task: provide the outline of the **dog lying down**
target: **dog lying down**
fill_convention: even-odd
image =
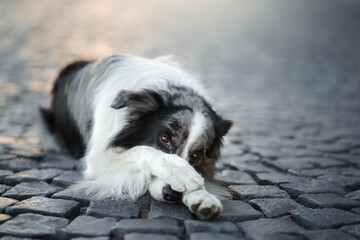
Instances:
[[[79,186],[98,199],[113,197],[134,201],[148,190],[154,198],[161,201],[174,202],[180,200],[193,212],[203,219],[214,219],[219,216],[222,210],[221,202],[204,188],[204,179],[209,180],[213,177],[215,164],[219,157],[223,137],[232,125],[231,121],[223,119],[208,103],[200,83],[192,76],[181,69],[177,64],[167,57],[149,59],[128,55],[114,55],[99,61],[77,61],[65,67],[59,74],[52,91],[52,101],[49,109],[40,108],[40,138],[44,151],[66,152],[77,158],[83,158],[85,163],[84,180],[80,182]]]

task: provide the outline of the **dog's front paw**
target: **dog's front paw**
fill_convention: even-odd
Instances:
[[[153,170],[153,174],[166,183],[170,185],[173,190],[179,192],[191,192],[203,188],[204,184],[204,179],[185,159],[181,158],[176,155],[172,155],[168,154],[164,159],[164,164],[160,166]]]
[[[206,219],[213,220],[217,218],[221,213],[223,208],[221,202],[213,195],[209,193],[205,190],[198,190],[193,192],[184,194],[183,199],[183,203],[194,213],[201,219]]]

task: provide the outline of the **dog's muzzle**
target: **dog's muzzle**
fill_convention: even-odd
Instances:
[[[173,190],[170,185],[165,185],[163,188],[162,192],[163,198],[166,201],[171,202],[175,202],[180,201],[182,197],[182,193],[178,192]]]

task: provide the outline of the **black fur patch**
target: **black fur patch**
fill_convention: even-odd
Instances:
[[[84,141],[81,136],[77,127],[74,121],[71,117],[69,113],[69,109],[66,101],[67,97],[66,86],[71,83],[74,79],[77,73],[88,64],[92,61],[77,61],[65,67],[60,73],[58,77],[55,82],[52,92],[53,96],[50,111],[53,113],[55,125],[55,129],[56,133],[59,137],[69,153],[74,157],[79,158],[84,155],[85,147]]]

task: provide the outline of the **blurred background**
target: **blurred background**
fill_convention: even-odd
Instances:
[[[115,53],[130,53],[152,58],[162,55],[174,55],[187,70],[199,76],[212,96],[218,111],[236,122],[229,136],[230,141],[226,153],[230,155],[250,150],[266,157],[277,157],[318,152],[313,143],[337,144],[332,148],[340,153],[349,147],[360,147],[360,2],[356,0],[223,0],[170,1],[162,0],[143,1],[105,0],[80,0],[76,1],[64,0],[0,0],[0,152],[39,152],[38,141],[32,129],[36,106],[49,100],[49,91],[59,69],[71,61],[82,58],[90,59],[103,57]]]

